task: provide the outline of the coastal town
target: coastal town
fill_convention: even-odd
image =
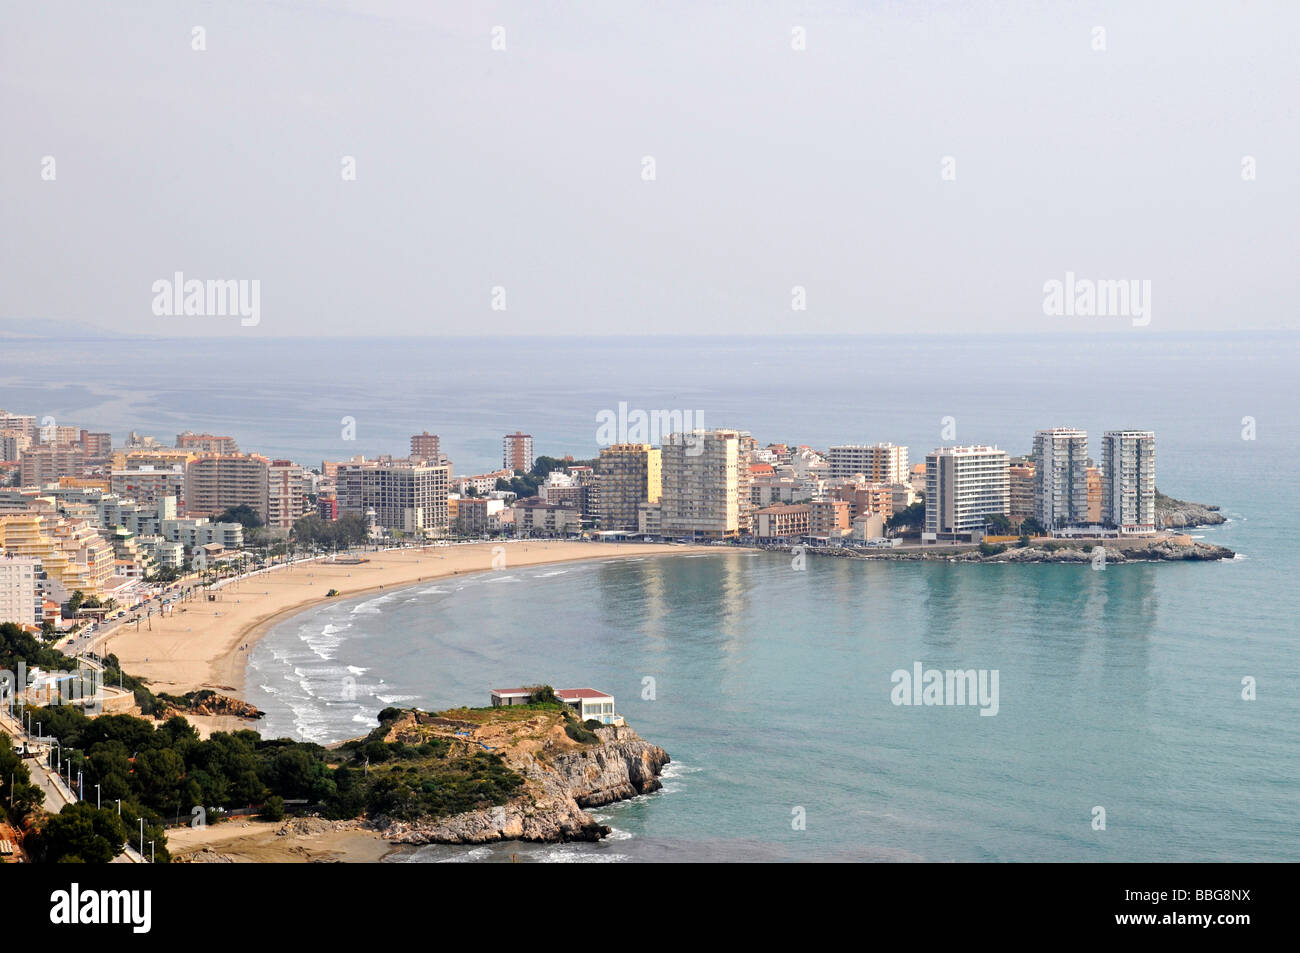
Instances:
[[[77,720],[115,714],[185,736],[182,749],[222,742],[263,716],[240,698],[249,648],[275,621],[328,599],[360,595],[448,576],[577,560],[714,552],[718,546],[794,552],[796,569],[808,554],[866,559],[1088,563],[1232,558],[1232,551],[1193,540],[1186,528],[1225,521],[1215,507],[1173,501],[1155,488],[1155,435],[1149,430],[1106,430],[1095,458],[1084,430],[1039,429],[1022,457],[992,446],[941,445],[913,464],[906,446],[890,443],[832,445],[762,444],[747,431],[723,429],[666,430],[660,441],[604,442],[589,459],[536,454],[530,433],[503,434],[500,469],[458,476],[436,433],[412,434],[406,456],[354,457],[310,466],[241,449],[234,436],[183,431],[169,444],[133,432],[119,445],[112,436],[0,410],[0,650],[20,674],[0,685],[0,729],[12,746],[11,819],[61,816],[109,793],[139,828],[114,854],[119,861],[149,863],[160,845],[201,861],[214,849],[206,828],[184,829],[185,794],[148,794],[178,805],[174,820],[131,799],[133,783],[108,777],[83,748]],[[378,860],[384,843],[477,843],[504,839],[595,840],[607,833],[583,808],[655,790],[667,755],[626,726],[611,694],[599,688],[491,687],[488,708],[381,714],[382,746],[420,743],[427,778],[477,778],[479,796],[396,811],[373,785],[335,803],[317,793],[296,802],[317,807],[284,831],[320,835],[323,809],[352,855]],[[265,815],[280,776],[267,765],[265,787],[188,796]],[[382,747],[352,750],[342,761],[310,748],[318,774],[388,756]],[[250,833],[240,856],[287,859]],[[0,839],[14,857],[28,855],[20,828],[10,826]],[[286,742],[245,742],[250,760]],[[525,809],[530,796],[557,806],[537,816]],[[358,814],[381,818],[358,828]]]
[[[888,442],[824,447],[760,442],[746,430],[716,429],[666,432],[658,447],[646,442],[611,442],[590,459],[537,455],[530,433],[505,433],[499,470],[459,476],[436,433],[412,434],[406,454],[321,461],[314,466],[243,450],[233,436],[183,431],[170,444],[132,432],[120,443],[110,434],[0,410],[0,618],[52,638],[122,617],[178,581],[236,576],[311,553],[453,541],[543,539],[806,547],[806,551],[917,558],[938,554],[992,557],[1110,544],[1113,551],[1186,538],[1183,529],[1224,520],[1213,508],[1178,504],[1159,494],[1155,480],[1155,434],[1148,430],[1106,430],[1094,457],[1086,431],[1060,427],[1038,430],[1024,456],[986,445],[939,445],[913,464],[907,447]],[[1187,554],[1213,555],[1191,543]]]

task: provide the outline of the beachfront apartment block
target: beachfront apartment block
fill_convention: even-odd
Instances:
[[[735,536],[749,530],[747,523],[753,511],[750,496],[748,465],[741,460],[739,432],[732,430],[695,430],[689,433],[674,433],[665,438],[661,449],[662,485],[660,520],[662,534],[666,536],[719,539]],[[745,472],[743,487],[740,471],[743,465]]]
[[[809,501],[809,522],[808,535],[815,538],[838,539],[851,533],[853,519],[849,502],[841,499],[826,498]]]
[[[811,519],[811,506],[807,504],[778,504],[754,510],[754,537],[761,540],[774,540],[797,539],[809,534]]]
[[[419,535],[442,534],[448,529],[449,517],[448,506],[449,466],[418,463],[367,461],[360,463],[340,463],[337,468],[337,496],[340,515],[352,514],[365,518],[372,510],[376,525],[384,529]]]
[[[1059,427],[1036,431],[1033,444],[1035,517],[1049,531],[1087,523],[1087,493],[1088,439],[1086,431]]]
[[[922,543],[979,541],[983,535],[988,518],[996,514],[1008,515],[1009,505],[1008,456],[1006,452],[990,446],[954,446],[938,448],[926,456],[925,524],[922,534]]]
[[[1155,502],[1155,434],[1148,430],[1108,430],[1102,436],[1102,523],[1117,529],[1122,535],[1155,533],[1156,529]]]
[[[268,472],[268,493],[266,525],[289,530],[297,520],[308,513],[311,508],[305,486],[305,472],[302,467],[288,460],[271,460]]]
[[[643,503],[655,503],[660,500],[662,491],[662,450],[643,443],[621,443],[602,448],[596,465],[594,491],[591,509],[599,528],[609,531],[638,531],[638,507]]]
[[[513,510],[516,535],[542,534],[547,535],[572,535],[582,532],[582,515],[578,507],[569,504],[547,503],[535,497],[515,501]]]
[[[902,483],[908,481],[910,469],[908,447],[886,443],[878,443],[873,445],[843,445],[829,447],[826,457],[829,465],[829,478],[833,480],[850,479],[860,474],[867,483]]]
[[[517,431],[513,434],[507,434],[503,440],[503,467],[507,470],[528,472],[532,469],[534,461],[532,436]]]
[[[1021,463],[1009,466],[1008,470],[1009,490],[1009,516],[1013,524],[1018,526],[1030,517],[1036,517],[1035,490],[1035,466],[1031,463]]]
[[[456,513],[452,521],[456,529],[463,534],[473,536],[501,530],[500,516],[505,508],[504,500],[479,497],[463,497],[456,501]]]
[[[43,602],[40,581],[42,572],[40,560],[34,557],[7,555],[0,556],[0,623],[10,622],[25,625],[40,625],[43,620]]]
[[[264,523],[268,520],[270,460],[258,454],[217,454],[192,459],[185,466],[184,512],[190,516],[211,516],[219,514],[229,508],[245,505],[250,507]]]

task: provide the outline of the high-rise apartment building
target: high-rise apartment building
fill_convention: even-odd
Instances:
[[[13,431],[24,434],[32,441],[38,440],[36,416],[32,415],[13,414],[0,409],[0,431]]]
[[[926,456],[926,516],[922,542],[967,541],[981,537],[989,516],[1009,513],[1008,456],[1005,451],[986,446],[940,447]]]
[[[1086,471],[1087,501],[1088,523],[1095,525],[1102,524],[1102,508],[1103,482],[1100,468],[1096,466],[1089,466]]]
[[[268,520],[270,460],[257,454],[219,454],[191,459],[186,466],[185,511],[188,516],[213,516],[229,508],[244,505],[250,506],[264,523]]]
[[[55,482],[62,476],[83,476],[86,466],[86,453],[79,444],[42,444],[33,444],[20,454],[20,486],[40,486]]]
[[[353,514],[366,518],[371,511],[378,526],[411,534],[441,534],[448,529],[448,498],[449,468],[444,465],[429,465],[397,462],[387,463],[369,461],[362,463],[340,463],[337,470],[337,501],[340,515]]]
[[[289,460],[273,460],[270,464],[268,474],[268,509],[266,521],[268,526],[289,529],[297,520],[308,512],[309,504],[304,488],[303,468]]]
[[[664,535],[715,538],[732,537],[742,532],[742,516],[748,517],[753,511],[747,488],[742,515],[739,432],[732,430],[696,430],[689,433],[671,434],[663,441],[662,464],[661,528]]]
[[[436,464],[441,462],[440,439],[438,435],[425,431],[420,434],[412,435],[410,439],[410,457],[415,460],[422,460]]]
[[[198,453],[239,454],[239,449],[237,443],[233,437],[208,434],[200,434],[189,431],[177,435],[174,447]]]
[[[0,557],[0,623],[10,622],[27,625],[40,625],[42,621],[42,602],[39,581],[41,566],[37,557],[5,555]]]
[[[1009,516],[1013,524],[1018,525],[1031,517],[1036,517],[1035,491],[1035,477],[1036,469],[1034,463],[1011,465],[1008,469],[1009,487]]]
[[[861,473],[868,483],[903,483],[908,481],[910,472],[908,448],[887,443],[879,443],[872,445],[851,445],[833,446],[828,449],[829,476],[832,480],[850,478]]]
[[[1051,531],[1087,522],[1087,490],[1086,471],[1088,463],[1088,439],[1085,431],[1071,428],[1052,428],[1036,432],[1033,445],[1035,500],[1035,516],[1046,530]]]
[[[503,467],[512,471],[521,470],[525,472],[531,471],[534,461],[532,436],[517,432],[506,435],[503,441]]]
[[[111,492],[121,497],[133,500],[141,504],[155,504],[169,497],[181,502],[178,511],[184,513],[183,501],[185,492],[185,470],[183,466],[161,467],[147,466],[111,470],[109,481]]]
[[[648,444],[626,443],[617,444],[601,449],[596,468],[593,513],[601,530],[638,531],[638,508],[641,503],[660,501],[662,485],[662,452]]]
[[[1104,433],[1102,443],[1102,521],[1125,534],[1154,533],[1156,528],[1155,507],[1155,434],[1148,430],[1112,430]]]

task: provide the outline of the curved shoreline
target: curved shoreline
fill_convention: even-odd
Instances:
[[[458,576],[492,571],[493,549],[504,544],[507,569],[562,563],[645,556],[717,552],[717,548],[668,544],[606,543],[542,540],[501,543],[479,543],[378,552],[367,563],[353,564],[313,561],[282,567],[266,574],[246,577],[218,591],[213,602],[198,600],[184,604],[175,614],[152,619],[153,630],[120,628],[106,635],[103,650],[117,655],[125,670],[146,680],[153,690],[181,694],[203,688],[236,695],[243,689],[248,651],[274,625],[291,616],[333,599],[344,600]],[[323,594],[331,588],[339,590],[334,598]]]

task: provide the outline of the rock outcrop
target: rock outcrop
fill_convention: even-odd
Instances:
[[[247,702],[208,689],[204,689],[181,696],[161,694],[158,696],[166,705],[165,717],[174,714],[184,714],[211,716],[231,716],[251,720],[261,719],[265,713]]]
[[[513,734],[520,742],[497,748],[509,767],[524,777],[524,793],[503,805],[444,817],[405,821],[385,817],[371,818],[371,826],[392,842],[407,844],[479,844],[508,840],[543,842],[596,841],[608,835],[609,827],[600,824],[584,810],[656,791],[661,787],[660,774],[670,759],[665,750],[646,741],[626,726],[594,728],[598,744],[577,744],[547,728],[542,718],[532,722],[522,722]],[[440,718],[450,728],[460,723]],[[490,737],[480,730],[475,738]],[[504,741],[498,733],[491,740]]]
[[[1219,506],[1177,500],[1162,494],[1156,490],[1156,519],[1160,526],[1171,529],[1181,529],[1209,525],[1218,525],[1226,522],[1226,518],[1221,514]]]

